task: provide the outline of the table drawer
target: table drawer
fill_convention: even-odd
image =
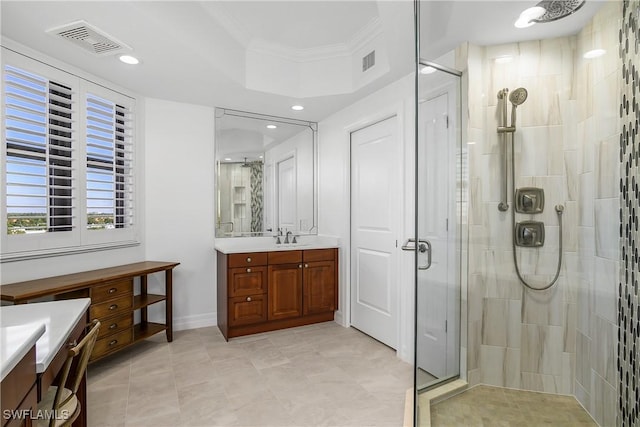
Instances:
[[[102,321],[105,318],[117,315],[132,309],[132,295],[128,294],[116,299],[97,304],[93,304],[90,308],[90,314],[91,320],[98,319]]]
[[[100,328],[98,335],[98,340],[108,335],[120,332],[127,329],[131,328],[133,324],[133,313],[130,312],[126,314],[118,317],[114,317],[102,320]]]
[[[230,254],[228,257],[228,264],[229,268],[246,267],[254,266],[259,265],[267,265],[267,252],[260,252],[258,253],[246,253]]]
[[[119,333],[105,337],[96,341],[92,355],[90,359],[95,359],[100,357],[106,354],[121,348],[127,345],[132,342],[133,334],[132,327]]]
[[[125,280],[117,281],[95,287],[91,289],[91,299],[93,304],[99,303],[108,300],[114,299],[126,294],[133,294],[133,279],[127,279]]]

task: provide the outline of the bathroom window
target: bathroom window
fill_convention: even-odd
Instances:
[[[134,100],[130,97],[97,85],[68,73],[3,49],[2,133],[3,137],[2,164],[2,223],[0,260],[20,259],[117,246],[137,244],[137,233],[135,228],[134,145]]]

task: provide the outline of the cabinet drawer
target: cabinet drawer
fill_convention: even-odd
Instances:
[[[256,294],[266,293],[267,289],[267,267],[260,267],[233,268],[229,270],[229,296],[232,297],[244,296]]]
[[[290,251],[283,251],[269,252],[268,257],[268,262],[270,265],[281,264],[285,264],[298,263],[302,262],[302,251],[298,250],[294,250]]]
[[[243,297],[229,298],[228,302],[229,306],[229,325],[233,326],[256,323],[267,321],[267,299],[265,294],[259,294]]]
[[[91,358],[94,359],[102,356],[103,355],[125,346],[132,342],[132,338],[133,334],[132,327],[117,334],[107,336],[103,338],[96,341],[93,352]]]
[[[98,335],[98,340],[108,335],[120,332],[126,329],[130,329],[133,324],[133,313],[129,312],[126,314],[118,317],[114,317],[102,320],[102,321]]]
[[[335,258],[335,253],[336,249],[332,248],[327,249],[321,249],[305,250],[303,256],[304,262],[323,261],[333,261]]]
[[[97,304],[93,304],[90,308],[90,316],[91,320],[98,319],[102,320],[102,319],[120,314],[132,309],[132,296],[129,294],[116,299]]]
[[[230,254],[228,257],[228,266],[231,268],[242,267],[246,267],[258,265],[267,265],[267,252],[260,252],[258,253],[246,253]]]
[[[91,299],[93,304],[116,298],[126,294],[131,294],[133,291],[133,283],[132,279],[127,279],[129,280],[118,281],[95,287],[91,289]]]

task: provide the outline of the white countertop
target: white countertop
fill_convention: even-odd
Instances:
[[[249,237],[227,238],[216,238],[214,248],[218,251],[225,254],[253,252],[288,251],[293,250],[303,250],[316,249],[335,248],[339,247],[339,239],[332,236],[312,236],[306,235],[297,237],[298,244],[276,244],[276,237]],[[284,242],[284,235],[280,240]]]
[[[90,304],[90,298],[82,298],[69,300],[24,304],[0,307],[0,326],[4,329],[29,325],[44,325],[45,329],[43,334],[36,340],[36,373],[43,373],[61,348],[65,344],[75,325],[86,316],[86,311]],[[8,344],[6,348],[2,340],[2,358],[0,362],[3,378],[5,374],[5,364],[10,360],[4,358],[6,350],[7,355],[13,354],[16,350],[24,344],[20,344],[18,338],[13,338]]]
[[[28,352],[36,343],[36,342],[44,333],[46,328],[44,324],[40,322],[34,322],[20,325],[4,327],[0,327],[0,380],[3,380],[17,365]]]

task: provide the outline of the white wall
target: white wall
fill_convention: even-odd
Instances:
[[[413,234],[414,166],[413,94],[414,90],[413,76],[409,75],[319,122],[319,233],[339,237],[341,242],[340,253],[339,308],[335,320],[347,327],[350,323],[349,312],[350,282],[350,133],[369,125],[394,115],[398,116],[401,129],[399,140],[404,142],[402,146],[397,148],[402,152],[403,163],[399,166],[403,174],[401,184],[403,191],[399,208],[403,220],[400,229],[403,233],[397,237],[400,243]],[[399,337],[398,356],[407,361],[413,361],[413,252],[404,252],[398,247],[401,262],[398,274],[399,298]]]
[[[145,119],[146,137],[145,179],[147,184],[145,202],[146,260],[177,261],[181,263],[174,271],[174,328],[183,329],[216,325],[216,282],[214,249],[214,109],[210,108],[147,98]],[[150,278],[150,289],[163,283],[162,278]]]

